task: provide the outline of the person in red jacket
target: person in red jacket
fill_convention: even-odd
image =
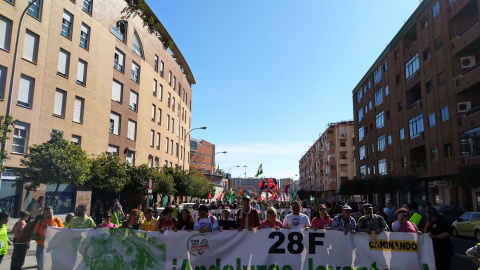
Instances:
[[[250,201],[251,200],[249,196],[245,194],[242,199],[242,208],[237,211],[236,220],[236,226],[238,231],[242,231],[244,229],[248,229],[249,231],[260,226],[260,219],[258,211],[251,206]]]

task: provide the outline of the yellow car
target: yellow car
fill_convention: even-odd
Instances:
[[[468,212],[465,213],[452,223],[451,230],[451,234],[456,237],[459,236],[464,236],[475,237],[476,241],[480,241],[480,212]]]

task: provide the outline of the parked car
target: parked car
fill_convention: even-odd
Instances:
[[[181,208],[179,209],[190,208],[188,209],[193,210],[195,203],[181,203],[179,207]]]
[[[455,221],[453,223],[450,230],[452,235],[456,237],[459,236],[464,236],[475,237],[476,241],[480,241],[480,212],[467,212],[461,216]]]
[[[463,214],[463,211],[459,208],[453,205],[435,205],[432,207],[436,208],[439,213],[450,225],[456,220]]]

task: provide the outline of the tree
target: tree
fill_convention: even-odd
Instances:
[[[455,178],[455,185],[458,187],[468,188],[472,188],[474,189],[478,187],[480,187],[480,165],[476,164],[471,164],[473,165],[467,165],[459,167],[459,173]]]
[[[127,165],[127,171],[129,178],[128,182],[124,188],[124,193],[131,194],[147,195],[148,191],[148,180],[152,177],[153,185],[152,192],[156,193],[160,193],[168,195],[173,194],[175,190],[174,189],[173,178],[170,176],[159,171],[154,168],[149,168],[147,164],[143,164],[139,166],[133,166]]]
[[[92,160],[90,171],[90,177],[84,184],[84,186],[95,187],[103,189],[112,192],[117,193],[123,190],[129,179],[124,165],[120,161],[118,154],[112,154],[108,152],[105,152],[95,157]]]
[[[191,183],[192,187],[193,187],[193,191],[189,196],[197,197],[202,198],[207,198],[210,192],[214,191],[213,186],[213,184],[209,183],[205,177],[204,175],[199,172],[194,170],[190,170],[187,175],[187,177]]]
[[[8,140],[9,138],[8,134],[12,131],[11,128],[15,123],[17,121],[12,119],[11,115],[4,116],[6,115],[1,115],[0,118],[0,133],[1,131],[0,138],[0,145],[5,146],[7,138]],[[8,156],[7,151],[3,150],[5,151],[0,151],[0,172],[4,172],[7,170],[6,169],[3,162],[8,159]]]
[[[49,141],[39,145],[34,145],[30,147],[28,152],[25,157],[21,160],[21,164],[24,168],[15,169],[15,172],[18,176],[18,180],[15,185],[23,187],[28,190],[36,190],[42,184],[48,185],[49,184],[56,185],[55,192],[49,205],[52,205],[57,194],[60,184],[71,184],[82,185],[87,179],[90,167],[90,160],[80,146],[72,144],[62,138],[63,133],[53,133]]]

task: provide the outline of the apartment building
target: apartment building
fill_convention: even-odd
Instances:
[[[210,174],[215,166],[215,145],[211,143],[204,140],[199,140],[191,137],[190,142],[190,168],[198,170],[198,171]]]
[[[186,144],[186,135],[190,129],[192,98],[192,86],[195,82],[192,72],[172,38],[149,7],[141,14],[125,0],[77,0],[65,1],[37,0],[27,9],[18,34],[17,31],[22,13],[31,1],[0,0],[0,97],[6,101],[9,97],[9,87],[13,83],[11,114],[17,121],[6,148],[10,157],[5,164],[8,168],[18,167],[29,146],[47,141],[52,132],[62,132],[64,138],[80,145],[90,156],[107,151],[118,154],[122,161],[137,165],[146,163],[150,166],[182,166],[185,152],[189,152],[190,144]],[[23,201],[23,193],[9,187],[15,179],[5,174],[0,190],[0,201]],[[11,82],[15,48],[18,49],[15,74]],[[155,27],[149,28],[142,17],[155,22]],[[7,102],[0,102],[0,111],[6,112]],[[47,186],[38,191],[44,195],[52,188]],[[18,47],[15,40],[19,34]]]
[[[415,200],[419,202],[429,201],[440,204],[448,204],[452,202],[466,210],[476,209],[480,197],[477,191],[455,186],[454,178],[460,166],[479,162],[480,100],[480,34],[479,14],[480,0],[424,0],[406,22],[353,90],[353,103],[355,118],[356,169],[362,179],[387,175],[392,176],[412,176],[417,180],[416,188],[397,194],[386,194],[382,200],[390,198],[401,202]]]
[[[299,161],[299,170],[300,174],[299,181],[300,189],[317,192],[317,196],[322,199],[335,201],[340,199],[338,192],[342,183],[347,180],[355,178],[355,163],[354,154],[355,150],[354,143],[354,125],[353,121],[343,121],[341,122],[328,124],[326,129]]]

